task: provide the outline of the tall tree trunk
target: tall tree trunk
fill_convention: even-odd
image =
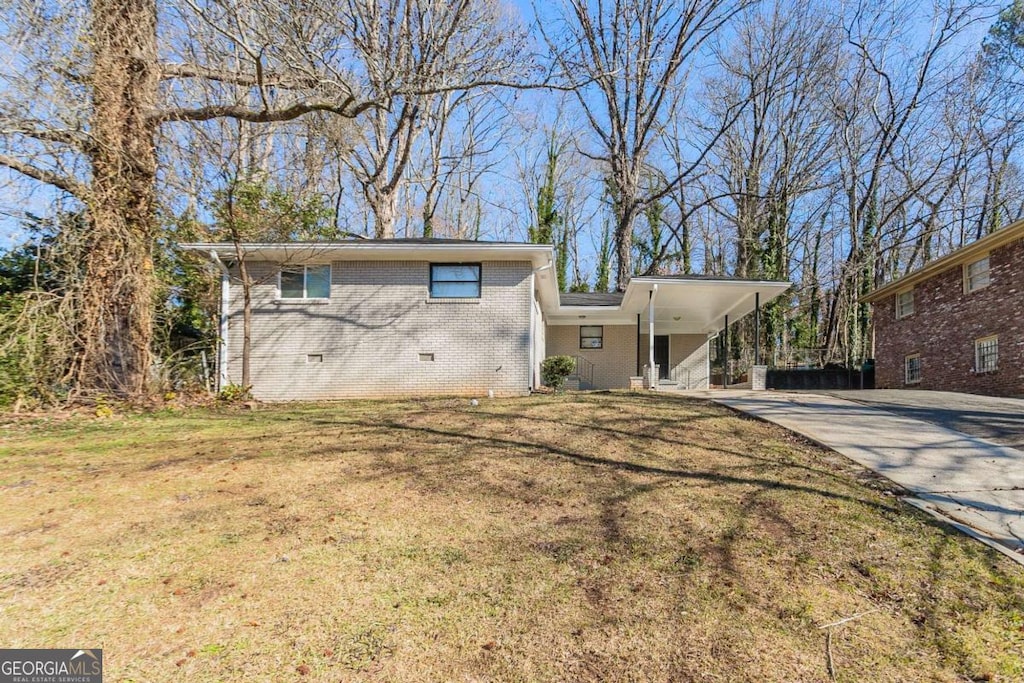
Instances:
[[[624,292],[633,274],[632,251],[632,234],[634,218],[632,212],[627,209],[617,220],[614,236],[617,263],[616,280],[616,291]]]
[[[393,239],[395,235],[395,228],[397,209],[397,189],[389,187],[375,191],[368,197],[374,217],[374,238],[379,239]]]
[[[155,125],[147,119],[156,101],[158,80],[156,70],[156,0],[94,0],[92,17],[95,52],[92,77],[93,115],[91,131],[94,141],[91,194],[87,200],[90,236],[84,281],[75,284],[80,301],[79,351],[76,370],[78,387],[85,393],[112,393],[125,398],[143,394],[151,361],[152,321],[155,286],[152,253],[155,230],[155,190],[156,160],[154,141]]]

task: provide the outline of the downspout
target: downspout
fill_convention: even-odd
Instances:
[[[553,267],[553,261],[549,261],[548,263],[532,270],[530,277],[530,312],[529,335],[529,373],[530,379],[529,386],[529,390],[532,391],[540,387],[540,380],[536,355],[536,316],[535,309],[536,293],[535,282],[537,273],[549,269]]]
[[[226,266],[215,251],[211,250],[208,255],[221,272],[221,296],[219,318],[218,347],[218,391],[222,390],[229,385],[228,376],[228,322],[230,295],[230,272]]]
[[[654,375],[655,358],[654,343],[654,304],[658,289],[658,284],[653,284],[652,289],[649,293],[648,322],[649,352],[649,360],[648,371],[650,374],[650,387],[654,388],[659,378]]]

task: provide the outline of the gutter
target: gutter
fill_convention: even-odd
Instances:
[[[368,255],[379,254],[384,261],[396,254],[418,257],[432,253],[438,258],[460,257],[464,254],[470,254],[484,252],[509,255],[522,255],[537,267],[543,267],[543,260],[551,261],[554,248],[550,246],[526,243],[493,243],[481,242],[422,244],[414,243],[386,243],[368,239],[364,241],[333,242],[243,243],[239,245],[245,253],[260,256],[261,252],[279,251],[285,254],[309,255],[346,254],[364,258]],[[180,244],[178,248],[203,252],[216,251],[233,255],[235,247],[230,243],[204,243]],[[495,260],[514,260],[506,257]]]
[[[536,356],[536,294],[535,283],[537,273],[552,268],[554,264],[550,259],[549,262],[532,270],[530,276],[530,291],[529,336],[529,373],[530,377],[529,382],[529,390],[532,392],[540,387],[539,367]]]

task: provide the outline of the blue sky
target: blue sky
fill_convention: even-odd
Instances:
[[[25,233],[21,225],[21,217],[27,212],[44,215],[48,213],[54,197],[54,192],[36,183],[22,179],[16,174],[0,169],[0,248],[5,248],[24,240]],[[532,118],[534,127],[539,131],[546,125],[551,125],[557,95],[545,92],[523,92],[518,95],[518,109],[523,117]],[[518,182],[511,164],[507,163],[506,167],[496,174],[491,182],[501,186],[493,191],[508,193],[516,191],[511,185]],[[512,7],[519,12],[526,23],[530,22],[534,15],[533,4],[528,0],[512,0]],[[988,25],[983,22],[976,26],[970,35],[965,37],[965,43],[977,45]],[[589,240],[599,231],[595,227],[584,240]],[[508,151],[507,159],[522,151],[517,149]],[[585,251],[592,251],[591,245],[580,242]],[[582,126],[582,119],[570,119]],[[547,7],[542,2],[539,7]],[[922,26],[920,30],[925,31],[926,27]],[[520,228],[525,229],[524,223]]]

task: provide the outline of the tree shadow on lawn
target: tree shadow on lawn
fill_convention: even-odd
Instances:
[[[601,424],[568,421],[534,415],[530,415],[528,419],[532,422],[544,422],[552,425],[599,432],[620,438],[625,442],[640,439],[679,448],[690,447],[730,456],[776,468],[797,469],[834,479],[839,482],[846,482],[846,476],[829,469],[791,462],[784,462],[780,460],[758,455],[752,451],[741,451],[722,447],[712,443],[687,441],[660,435],[647,430],[643,433],[638,433],[635,420],[628,416],[611,422],[620,421],[626,425],[631,425],[632,429],[609,427],[606,420]],[[762,421],[742,415],[734,415],[730,413],[706,414],[679,418],[644,418],[648,422],[653,422],[664,428],[677,428],[683,424],[712,419],[732,419],[747,420],[760,425],[767,424]],[[797,434],[786,432],[792,439],[808,447],[821,448]],[[732,466],[722,466],[719,470],[736,469],[749,469],[753,464],[740,464]],[[505,414],[486,411],[477,412],[497,418],[509,417]],[[650,457],[650,452],[642,451],[639,455]],[[708,401],[707,406],[715,406]]]
[[[561,458],[578,465],[643,475],[650,475],[684,481],[698,481],[713,484],[748,485],[768,489],[787,490],[862,504],[889,513],[898,513],[898,508],[881,502],[828,490],[795,483],[765,478],[732,475],[712,470],[687,470],[667,468],[596,456],[568,449],[552,443],[536,443],[520,439],[504,438],[491,435],[478,435],[466,432],[419,425],[412,425],[392,420],[380,423],[345,423],[379,427],[399,433],[411,433],[441,438],[448,442],[464,442],[482,444],[508,451],[519,451],[532,457],[536,456]],[[336,446],[311,451],[310,454],[326,455],[336,450]],[[720,449],[723,453],[749,459],[749,454]],[[630,438],[649,439],[646,435],[632,434]],[[565,424],[555,420],[551,421],[556,424]]]
[[[850,544],[838,558],[827,556],[827,548],[805,538],[813,520],[790,519],[774,493],[795,494],[860,506],[881,516],[880,522],[908,518],[942,532],[920,541],[924,552],[933,554],[926,581],[953,581],[957,558],[978,558],[990,566],[993,573],[1006,576],[1010,573],[992,561],[990,550],[953,537],[951,528],[908,506],[878,498],[871,491],[857,496],[858,482],[831,475],[850,492],[759,476],[744,476],[712,470],[653,466],[594,454],[537,439],[474,434],[458,429],[385,420],[378,426],[395,434],[396,444],[414,442],[423,436],[464,447],[452,458],[446,453],[435,453],[431,458],[399,457],[380,462],[357,478],[362,482],[402,476],[411,485],[446,497],[468,495],[511,499],[530,507],[561,505],[557,500],[539,500],[513,471],[484,479],[477,475],[492,457],[545,461],[556,460],[589,470],[581,483],[595,508],[587,514],[566,515],[576,535],[567,536],[559,530],[558,519],[524,529],[523,537],[534,533],[534,551],[581,566],[581,598],[613,622],[629,612],[617,601],[630,588],[632,570],[647,578],[675,577],[657,589],[664,605],[685,606],[694,596],[695,585],[713,585],[702,599],[719,602],[723,608],[745,611],[749,605],[758,628],[780,628],[800,637],[816,632],[807,615],[797,618],[785,615],[803,587],[821,581],[837,591],[846,585],[865,609],[878,606],[894,615],[906,610],[909,617],[922,609],[916,596],[922,586],[901,571],[899,553],[874,575],[861,574],[857,567],[862,557],[870,562],[878,550],[868,547],[863,537],[871,530],[862,525],[846,539]],[[636,568],[645,561],[647,536],[635,502],[670,487],[673,495],[687,496],[685,487],[676,487],[679,482],[723,488],[724,504],[707,512],[718,519],[711,525],[667,512],[671,522],[661,521],[661,548],[650,552],[675,554],[674,567]],[[759,561],[788,562],[794,552],[784,547],[793,543],[818,553],[810,564],[773,569],[777,580],[788,573],[795,585],[793,593],[766,594]],[[927,617],[914,626],[939,648],[941,624]],[[766,550],[764,561],[746,555],[765,542],[781,547]],[[588,566],[607,552],[607,572],[589,571]],[[968,652],[955,654],[965,668],[972,660]],[[496,554],[510,551],[499,543],[508,539],[493,539]],[[830,569],[820,578],[814,568],[820,562]],[[837,513],[861,520],[856,508]],[[474,461],[462,477],[459,467]],[[747,660],[737,653],[737,668]],[[594,543],[586,541],[592,529]]]
[[[693,660],[681,656],[676,681],[706,677],[708,658],[713,655],[724,670],[743,671],[751,662],[745,651],[759,646],[740,633],[749,623],[761,631],[779,628],[790,638],[807,637],[807,652],[818,646],[815,624],[780,615],[803,587],[852,587],[867,603],[884,601],[891,578],[862,575],[850,565],[879,552],[856,544],[864,539],[864,528],[848,537],[852,546],[836,559],[806,537],[815,520],[786,514],[812,497],[828,503],[812,510],[825,517],[839,503],[855,504],[888,520],[909,517],[943,531],[920,543],[933,553],[929,574],[902,587],[907,601],[901,607],[940,653],[949,651],[943,613],[928,611],[928,581],[935,586],[936,601],[955,578],[955,559],[963,556],[989,558],[990,550],[951,537],[949,528],[925,514],[861,487],[853,475],[813,467],[814,451],[793,453],[795,462],[773,460],[752,440],[750,451],[670,438],[627,414],[613,417],[623,423],[609,425],[603,414],[599,424],[562,420],[542,402],[523,403],[543,415],[409,401],[390,404],[384,409],[346,404],[298,409],[283,414],[253,413],[251,433],[198,433],[195,442],[175,444],[200,454],[147,464],[124,459],[124,465],[143,470],[249,460],[300,468],[313,467],[321,476],[309,490],[299,494],[307,516],[333,514],[332,497],[340,487],[389,480],[399,485],[371,491],[394,497],[407,485],[436,497],[435,516],[460,497],[480,496],[485,503],[468,508],[474,514],[505,514],[506,535],[477,534],[473,539],[500,562],[517,552],[533,552],[577,567],[580,578],[577,595],[613,628],[630,619],[637,608],[627,603],[634,588],[638,602],[671,612],[683,640],[688,636],[686,611],[695,596],[733,611],[743,626],[710,633]],[[774,595],[762,583],[765,563],[786,564],[794,554],[785,546],[802,545],[817,553],[812,564],[771,568],[774,578],[791,576],[795,590]],[[205,518],[247,519],[246,497],[212,494],[203,501]],[[671,462],[675,446],[700,448],[727,456],[728,466],[701,466],[699,460]],[[734,416],[710,412],[676,419],[669,415],[643,418],[667,428]],[[642,515],[675,496],[694,498],[684,507],[662,511],[656,529],[648,528]],[[595,669],[622,667],[614,650],[594,650]],[[525,431],[518,419],[562,428],[543,435]],[[591,503],[576,510],[558,505],[560,491]],[[294,515],[290,508],[271,512],[260,523],[269,525]],[[488,426],[501,419],[508,433],[479,433],[478,419]],[[667,403],[693,405],[688,399],[642,399],[663,409]],[[618,438],[631,445],[636,461],[622,458]],[[538,523],[516,527],[533,509],[541,509]],[[770,542],[762,560],[743,554]],[[994,575],[1009,576],[1007,566],[988,561]],[[534,487],[529,482],[543,469],[552,477]],[[487,505],[486,500],[515,502],[516,515],[500,504]],[[984,608],[966,601],[972,620]],[[899,577],[901,559],[893,557],[891,575]],[[278,430],[258,434],[260,423],[274,424]],[[183,530],[197,525],[181,511]],[[616,404],[589,398],[595,404],[615,411]],[[836,512],[850,517],[864,514],[856,508]],[[1019,591],[1004,604],[1021,603]],[[299,535],[292,537],[297,545],[311,543]],[[1021,583],[1011,576],[1005,585],[1015,587]],[[749,606],[755,616],[739,616]],[[611,444],[600,435],[616,436]]]

